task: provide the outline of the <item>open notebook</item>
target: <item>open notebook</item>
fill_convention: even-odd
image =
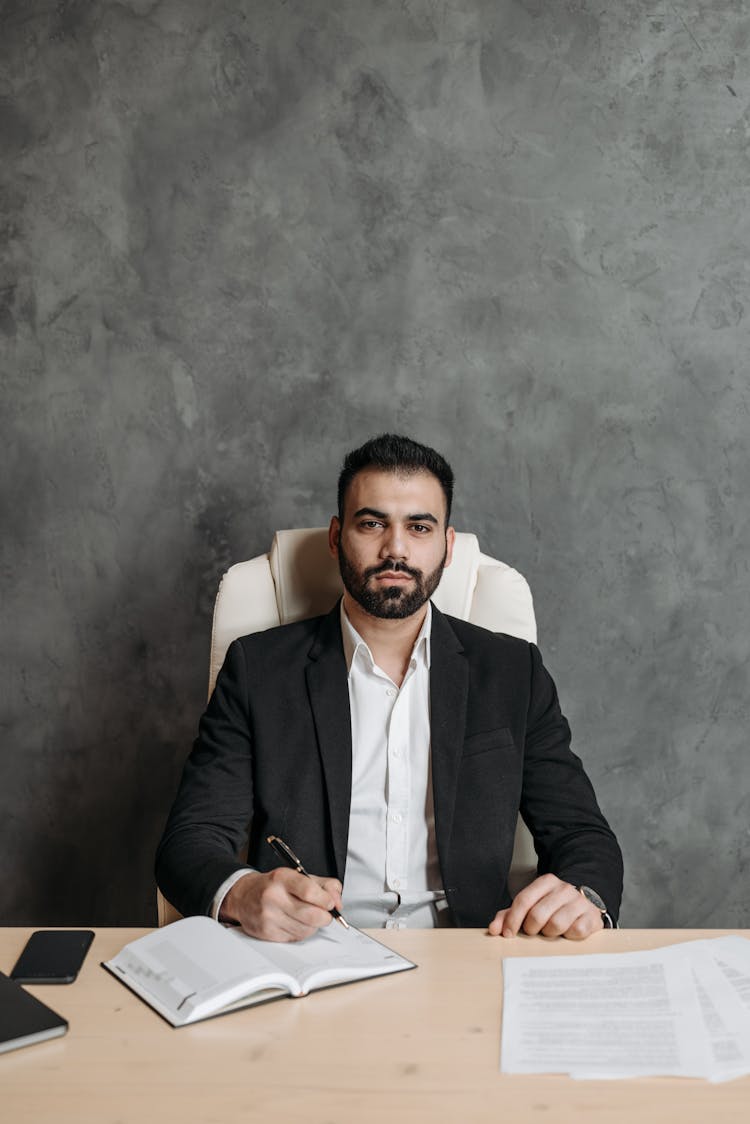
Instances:
[[[258,940],[205,916],[185,918],[130,943],[103,966],[141,997],[176,1028],[246,1006],[286,996],[298,997],[322,988],[411,969],[416,965],[352,926],[348,930],[333,922],[303,941],[289,944]]]

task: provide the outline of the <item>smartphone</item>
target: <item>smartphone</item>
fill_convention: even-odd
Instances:
[[[93,930],[44,930],[34,932],[30,937],[11,973],[11,978],[19,983],[38,984],[68,984],[75,980],[94,937]]]

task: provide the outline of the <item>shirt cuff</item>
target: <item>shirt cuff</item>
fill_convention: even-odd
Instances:
[[[255,868],[245,867],[234,872],[220,885],[212,901],[210,915],[213,919],[218,920],[220,911],[224,900],[230,889],[243,877],[248,873],[255,872]]]

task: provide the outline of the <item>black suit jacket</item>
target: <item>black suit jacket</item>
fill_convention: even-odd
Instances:
[[[204,716],[157,854],[156,879],[165,896],[184,914],[207,913],[221,881],[243,865],[239,857],[247,841],[249,865],[265,871],[279,864],[264,837],[277,833],[302,857],[309,871],[345,879],[351,781],[351,731],[347,676],[337,605],[328,615],[243,637],[230,647]],[[433,605],[430,682],[431,745],[436,837],[443,884],[455,924],[484,927],[510,900],[507,881],[519,808],[534,837],[540,874],[549,871],[572,883],[594,886],[616,919],[622,890],[622,861],[618,843],[601,813],[581,762],[570,750],[570,729],[560,710],[555,688],[535,645],[442,615]]]

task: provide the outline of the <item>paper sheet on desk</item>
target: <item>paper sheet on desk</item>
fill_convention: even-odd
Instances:
[[[690,942],[645,952],[508,959],[503,962],[504,994],[501,1070],[506,1073],[566,1073],[578,1078],[621,1078],[652,1075],[701,1077],[720,1082],[750,1072],[750,943],[742,938],[729,937]]]

